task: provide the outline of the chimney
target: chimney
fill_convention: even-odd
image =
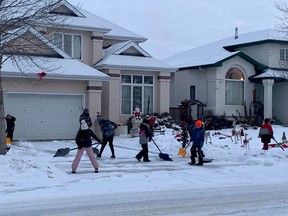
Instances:
[[[237,39],[238,37],[238,27],[235,27],[235,38],[233,39]]]

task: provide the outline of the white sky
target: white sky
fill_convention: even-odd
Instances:
[[[270,28],[274,28],[278,20],[275,16],[280,16],[279,12],[276,8],[274,2],[282,3],[284,1],[264,0],[188,0],[147,0],[143,1],[131,0],[68,0],[69,2],[97,15],[129,30],[143,36],[149,40],[141,45],[144,49],[154,57],[160,59],[166,58],[179,52],[234,35],[235,27],[238,27],[239,34]]]

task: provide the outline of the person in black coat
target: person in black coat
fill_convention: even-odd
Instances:
[[[139,136],[139,144],[141,145],[142,149],[136,156],[135,158],[140,162],[143,157],[143,162],[150,162],[148,154],[148,141],[149,143],[152,139],[152,137],[151,128],[149,124],[149,120],[148,119],[144,119],[142,123],[141,123],[139,127],[140,127]]]
[[[87,108],[85,108],[79,118],[79,122],[80,124],[82,120],[85,120],[89,128],[93,127],[92,126],[92,121],[89,113],[89,109]]]
[[[102,142],[93,132],[88,126],[84,119],[83,121],[82,119],[81,124],[79,131],[77,133],[75,140],[78,147],[78,149],[74,160],[72,164],[72,173],[76,173],[76,171],[82,156],[85,150],[95,170],[94,171],[96,174],[98,171],[99,166],[95,156],[92,148],[92,144],[91,137],[95,139],[97,142],[102,143]]]
[[[10,138],[12,143],[13,139],[13,136],[15,127],[15,123],[16,119],[15,117],[9,114],[7,114],[5,118],[6,122],[7,130],[6,128],[7,138]]]

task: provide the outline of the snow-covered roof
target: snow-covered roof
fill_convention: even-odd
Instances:
[[[4,61],[2,65],[2,76],[5,77],[22,77],[22,76],[34,78],[39,78],[37,73],[44,71],[46,74],[45,79],[58,79],[81,80],[109,80],[109,76],[97,70],[92,67],[80,62],[80,61],[70,58],[48,58],[36,56],[27,58],[27,56],[13,56],[16,58],[18,66],[15,63],[10,57],[6,61],[7,56],[4,56]]]
[[[271,69],[270,68],[266,70],[262,73],[253,77],[252,79],[255,80],[260,79],[258,80],[267,79],[280,79],[284,80],[283,79],[287,80],[288,78],[288,72],[287,70],[283,70]]]
[[[134,70],[157,71],[170,72],[174,72],[178,69],[172,67],[164,62],[157,60],[153,58],[147,53],[138,45],[131,41],[129,42],[125,42],[113,45],[105,50],[104,58],[95,65],[96,68],[100,68],[102,69],[106,68],[129,69]],[[135,49],[137,55],[129,55],[125,54],[125,51],[132,47]]]
[[[182,52],[162,60],[171,66],[180,68],[197,67],[208,65],[212,65],[231,57],[232,57],[241,53],[240,51],[231,52],[226,49],[236,46],[243,46],[252,43],[263,42],[269,40],[275,40],[286,41],[284,36],[275,30],[271,29],[267,29],[259,31],[243,34],[239,34],[235,40],[235,36],[233,36],[202,46]]]
[[[83,9],[76,6],[72,5],[68,2],[64,0],[57,6],[63,5],[63,4],[77,16],[65,16],[65,26],[68,28],[73,29],[93,31],[105,33],[104,34],[103,38],[110,39],[131,40],[139,42],[143,42],[147,40],[147,39],[142,36],[128,30],[109,21],[89,12]],[[80,13],[82,15],[77,15]]]
[[[37,31],[37,30],[30,26],[23,26],[18,28],[17,28],[7,32],[7,33],[2,39],[0,42],[0,44],[3,44],[8,43],[13,40],[16,39],[26,33],[29,32],[32,34],[45,44],[57,53],[64,58],[72,58],[54,44],[47,38],[42,34]]]
[[[37,56],[17,55],[9,56],[9,54],[3,56],[3,62],[2,66],[1,71],[3,77],[20,77],[24,75],[27,76],[33,77],[33,76],[37,77],[39,72],[46,70],[46,78],[68,79],[87,80],[109,80],[109,76],[101,72],[96,69],[81,62],[72,58],[54,44],[50,42],[47,38],[31,27],[24,26],[13,30],[7,37],[3,38],[3,43],[9,43],[9,41],[16,39],[27,32],[31,33],[57,54],[58,58],[54,57],[52,58],[44,55],[43,53],[42,56]]]

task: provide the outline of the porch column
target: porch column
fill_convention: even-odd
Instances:
[[[157,107],[155,111],[159,113],[169,112],[170,102],[170,86],[171,74],[169,73],[162,73],[160,72],[157,78],[157,92],[156,100],[154,100],[156,103],[156,107]]]
[[[273,88],[274,80],[272,79],[263,79],[262,81],[264,88],[264,118],[272,118],[272,99]]]
[[[102,86],[102,82],[100,81],[89,81],[87,86],[86,89],[86,99],[85,106],[89,108],[89,112],[93,125],[96,118],[97,112],[101,112],[101,102]]]

